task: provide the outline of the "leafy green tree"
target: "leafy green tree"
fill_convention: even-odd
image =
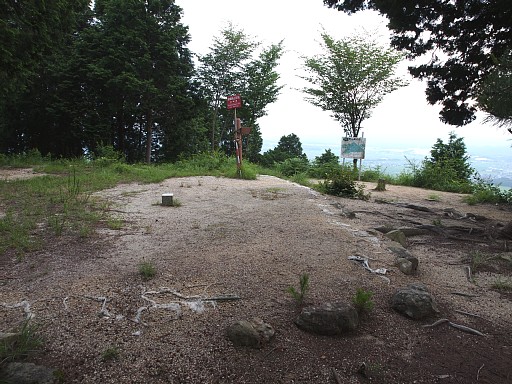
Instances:
[[[465,181],[470,181],[471,177],[475,173],[474,169],[470,166],[469,160],[469,156],[466,151],[466,146],[462,138],[457,137],[454,132],[450,132],[448,143],[444,143],[441,139],[437,139],[430,152],[430,158],[426,160],[425,165],[452,169],[455,173],[456,180]]]
[[[51,2],[35,1],[16,2],[10,1],[0,7],[0,38],[2,42],[0,53],[0,151],[5,153],[22,152],[37,148],[44,154],[52,153],[58,156],[79,156],[82,152],[79,134],[69,127],[76,117],[67,109],[75,96],[70,91],[69,79],[63,72],[69,64],[70,50],[74,39],[87,22],[90,16],[89,1],[76,1],[56,0]],[[67,90],[68,95],[62,96],[63,90]]]
[[[337,172],[339,172],[339,156],[335,155],[330,149],[326,149],[324,153],[319,156],[316,156],[312,163],[310,168],[309,173],[311,177],[320,178],[324,178]]]
[[[410,58],[420,57],[428,53],[428,63],[409,67],[410,72],[414,77],[427,80],[427,100],[432,104],[440,103],[443,107],[439,115],[443,122],[459,126],[466,124],[474,120],[476,109],[474,101],[480,93],[481,84],[496,67],[491,57],[501,58],[512,46],[512,2],[508,0],[464,1],[431,0],[427,1],[411,0],[388,1],[384,0],[323,0],[326,5],[349,14],[367,9],[373,9],[387,17],[389,29],[393,32],[392,45],[396,48],[407,52]]]
[[[0,48],[0,102],[13,95],[11,94],[23,91],[33,83],[36,77],[40,72],[40,61],[62,43],[63,39],[76,28],[77,18],[89,5],[89,0],[20,1],[11,1],[4,1],[0,8],[0,41],[2,41]]]
[[[224,146],[227,152],[231,152],[233,117],[233,112],[227,110],[226,100],[229,95],[241,94],[243,105],[237,111],[237,117],[241,118],[244,126],[252,126],[252,133],[244,139],[244,149],[249,158],[256,156],[261,149],[262,141],[257,119],[266,115],[266,106],[276,100],[282,87],[277,85],[279,76],[275,70],[283,51],[282,43],[275,44],[262,48],[258,56],[257,51],[261,44],[254,41],[242,31],[230,24],[220,32],[220,37],[215,37],[209,53],[199,58],[200,65],[197,70],[197,79],[200,83],[202,94],[208,104],[211,136],[210,140],[212,151],[219,146]]]
[[[190,53],[186,46],[189,41],[188,29],[180,23],[181,9],[171,0],[136,1],[130,0],[97,0],[95,4],[95,21],[83,36],[80,47],[85,65],[83,71],[85,79],[84,88],[89,95],[87,102],[93,113],[86,116],[85,122],[90,130],[88,146],[93,149],[100,142],[112,144],[115,149],[123,152],[129,161],[150,160],[157,157],[160,143],[170,143],[165,138],[186,119],[191,117],[193,102],[189,94],[193,66]]]
[[[276,147],[267,151],[263,154],[263,164],[267,166],[271,166],[276,163],[281,163],[288,159],[292,159],[296,158],[302,160],[303,162],[307,162],[307,156],[303,153],[302,144],[299,138],[296,134],[292,133],[281,137]]]
[[[362,38],[355,36],[337,41],[326,33],[321,33],[324,54],[305,59],[304,65],[308,75],[301,77],[309,82],[312,87],[307,87],[302,90],[311,97],[306,98],[314,105],[331,112],[333,117],[340,123],[347,137],[359,137],[362,122],[371,116],[372,109],[380,103],[385,95],[406,84],[404,80],[394,76],[395,67],[403,57],[392,49],[382,47],[367,38]]]

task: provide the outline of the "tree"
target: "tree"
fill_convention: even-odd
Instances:
[[[253,130],[249,136],[244,139],[244,146],[251,144],[248,153],[258,154],[261,149],[261,136],[257,123],[257,119],[266,115],[265,107],[276,100],[282,87],[276,84],[280,77],[275,70],[283,51],[282,43],[275,44],[262,48],[257,57],[256,50],[260,47],[260,43],[254,41],[241,30],[237,29],[230,23],[226,28],[222,30],[219,37],[214,37],[213,45],[209,53],[199,58],[200,65],[197,70],[197,79],[201,84],[202,93],[210,108],[210,116],[211,144],[212,150],[224,144],[226,151],[230,151],[231,138],[228,133],[233,123],[233,113],[226,108],[226,98],[231,95],[241,94],[243,103],[242,108],[237,110],[237,116],[241,118],[245,126],[252,126]]]
[[[297,135],[293,133],[282,136],[279,141],[277,146],[273,149],[266,151],[263,155],[263,163],[268,166],[271,166],[275,163],[279,163],[283,162],[288,159],[298,158],[302,160],[307,161],[307,156],[303,152],[301,141]]]
[[[512,134],[512,50],[508,50],[500,59],[495,58],[496,66],[482,84],[480,94],[478,98],[479,105],[482,110],[488,113],[486,120],[490,121],[499,126],[509,126],[508,130]]]
[[[112,144],[116,150],[123,152],[129,161],[151,160],[156,157],[162,143],[170,143],[164,138],[191,116],[192,100],[189,93],[193,68],[190,51],[184,46],[189,42],[188,29],[180,23],[181,9],[173,0],[96,0],[95,5],[95,23],[83,35],[79,49],[82,54],[85,65],[83,69],[84,81],[83,88],[88,95],[87,102],[93,113],[87,115],[84,121],[91,131],[87,145],[93,150],[100,142]]]
[[[461,126],[474,120],[477,107],[474,102],[479,96],[483,82],[497,66],[491,57],[502,57],[512,44],[512,4],[510,0],[469,1],[455,0],[451,1],[441,0],[417,1],[405,0],[390,1],[380,0],[324,0],[324,4],[349,14],[367,9],[376,10],[388,18],[388,26],[393,33],[392,44],[395,48],[408,52],[409,58],[416,58],[428,54],[429,59],[428,63],[409,67],[409,71],[414,77],[427,80],[427,101],[432,104],[440,103],[443,107],[439,116],[444,123]]]
[[[362,38],[356,36],[337,41],[324,32],[322,36],[324,54],[305,59],[305,68],[309,75],[302,78],[308,81],[313,87],[303,89],[303,92],[311,96],[307,100],[326,111],[331,111],[334,118],[339,121],[347,137],[359,137],[362,122],[371,116],[372,109],[380,103],[385,95],[404,85],[406,81],[394,76],[395,67],[403,57],[390,48],[381,47],[371,40]]]
[[[0,152],[7,153],[20,152],[38,148],[43,155],[50,152],[58,155],[74,156],[83,153],[79,135],[69,129],[71,114],[63,111],[65,107],[74,96],[69,94],[65,98],[65,102],[58,105],[52,105],[60,91],[69,86],[68,78],[61,76],[63,69],[68,65],[69,49],[73,39],[88,21],[90,13],[88,0],[56,0],[51,2],[37,1],[8,1],[0,7],[0,39],[2,43],[0,50]]]

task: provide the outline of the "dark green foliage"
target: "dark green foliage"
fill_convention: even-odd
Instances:
[[[235,28],[231,23],[220,32],[220,36],[215,36],[209,53],[199,57],[199,65],[197,71],[197,78],[200,83],[200,91],[207,104],[205,114],[208,128],[210,132],[209,137],[211,149],[215,150],[221,148],[229,155],[234,154],[234,149],[232,144],[234,132],[233,122],[234,112],[227,109],[226,100],[228,96],[240,94],[242,99],[242,107],[237,109],[237,117],[241,119],[243,126],[254,128],[251,134],[244,138],[243,143],[244,156],[254,161],[258,157],[262,144],[261,134],[256,119],[266,115],[266,106],[275,101],[282,87],[277,85],[279,75],[275,70],[282,55],[283,51],[282,43],[274,44],[263,48],[257,53],[260,43],[254,41],[242,30]]]
[[[301,158],[289,158],[278,164],[278,169],[281,174],[288,177],[296,175],[296,174],[305,173],[308,171],[309,165],[307,159]]]
[[[469,157],[466,153],[466,148],[462,138],[457,138],[453,131],[449,136],[449,140],[446,144],[440,139],[434,144],[431,150],[431,157],[425,158],[421,164],[416,164],[409,160],[409,171],[401,173],[395,180],[397,184],[406,185],[442,191],[465,193],[471,193],[473,188],[473,179],[476,175],[469,163]]]
[[[307,162],[307,156],[303,152],[302,145],[298,136],[292,133],[288,135],[282,136],[279,141],[277,146],[273,149],[269,150],[264,153],[262,157],[261,162],[264,166],[273,166],[274,164],[283,162],[288,159],[296,158],[301,159]]]
[[[440,114],[442,121],[455,125],[464,125],[474,120],[475,108],[471,102],[479,96],[481,83],[497,68],[491,57],[501,58],[512,45],[512,2],[508,0],[470,1],[453,1],[437,0],[421,1],[401,0],[395,1],[377,0],[373,1],[363,0],[324,0],[324,4],[350,14],[365,9],[375,9],[389,19],[388,27],[393,31],[392,44],[398,49],[407,51],[411,58],[418,57],[428,53],[427,63],[410,67],[410,72],[414,77],[428,81],[427,99],[431,104],[440,103],[444,106]],[[436,50],[443,51],[442,55],[435,55]]]
[[[318,184],[318,187],[321,192],[324,193],[335,196],[346,197],[352,198],[357,196],[358,192],[358,189],[354,180],[353,173],[345,169],[345,170],[334,173],[330,175],[323,181]]]
[[[292,286],[288,287],[287,292],[291,294],[294,299],[300,304],[302,304],[304,300],[306,294],[309,288],[310,281],[309,278],[309,274],[305,273],[304,273],[300,275],[299,280],[299,290]]]
[[[332,174],[341,169],[339,162],[339,157],[334,154],[329,148],[322,155],[315,157],[315,158],[310,167],[308,173],[311,177],[315,178],[324,179],[328,175]]]
[[[478,100],[480,108],[489,114],[488,120],[493,122],[500,126],[512,126],[512,50],[508,50],[502,57],[494,59],[496,66],[483,83],[481,87],[481,91]],[[508,129],[510,132],[512,127]]]
[[[0,342],[0,370],[3,363],[25,358],[34,352],[40,349],[43,344],[43,341],[37,333],[37,327],[28,320],[23,322],[21,329],[13,331],[16,335],[8,338]]]
[[[360,315],[363,314],[368,314],[373,309],[374,305],[373,300],[372,302],[373,292],[371,291],[367,291],[361,288],[358,288],[355,294],[352,299],[352,303]]]

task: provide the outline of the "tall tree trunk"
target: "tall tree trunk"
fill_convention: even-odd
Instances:
[[[146,161],[149,165],[151,162],[151,158],[152,138],[153,131],[152,126],[152,110],[150,109],[147,113],[147,128],[146,149]]]

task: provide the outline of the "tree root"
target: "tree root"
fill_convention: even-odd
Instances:
[[[480,336],[485,336],[484,334],[479,331],[469,327],[462,325],[454,323],[445,318],[444,318],[437,321],[430,325],[425,325],[422,327],[435,327],[441,324],[446,323],[452,327],[460,330],[464,332]]]

